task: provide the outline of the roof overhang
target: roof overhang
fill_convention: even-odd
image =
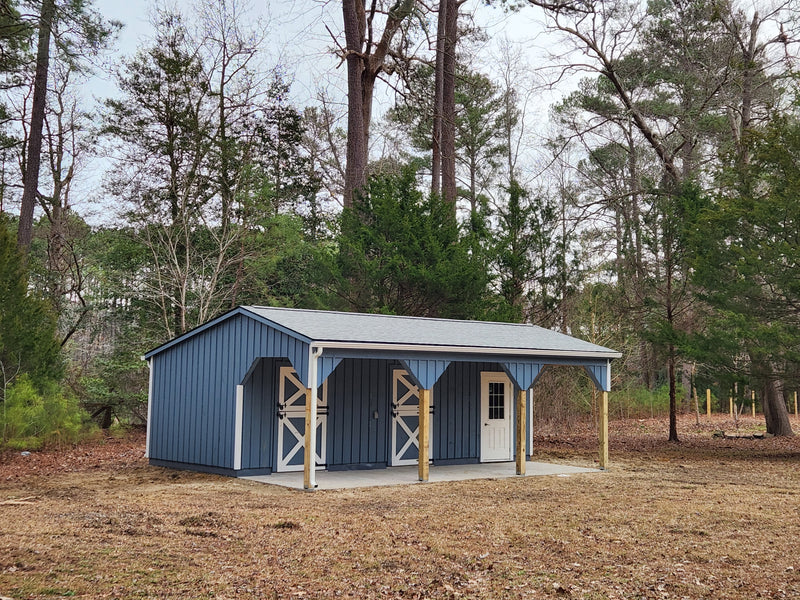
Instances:
[[[588,358],[601,360],[621,358],[622,353],[613,351],[607,352],[594,352],[540,349],[467,346],[457,346],[410,344],[375,343],[367,342],[347,342],[332,340],[317,340],[311,342],[312,348],[373,351],[439,353],[451,353],[471,355],[497,355],[539,358],[553,357],[574,358]]]

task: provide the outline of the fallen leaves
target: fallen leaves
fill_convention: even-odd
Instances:
[[[800,535],[800,439],[715,439],[712,432],[728,428],[723,416],[697,427],[691,415],[680,421],[681,444],[666,444],[666,423],[633,420],[611,422],[611,468],[604,473],[576,474],[568,478],[540,477],[304,493],[242,480],[149,467],[142,456],[143,436],[86,444],[60,452],[0,455],[0,577],[0,592],[18,599],[60,596],[199,598],[509,598],[642,599],[719,598],[739,599],[800,597],[795,541]],[[592,423],[573,428],[563,444],[558,431],[538,431],[533,453],[537,459],[588,466],[596,456],[597,440]]]

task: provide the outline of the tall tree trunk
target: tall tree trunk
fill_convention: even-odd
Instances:
[[[411,14],[415,5],[415,0],[401,0],[390,9],[380,40],[375,44],[372,28],[376,7],[373,2],[368,19],[363,0],[343,0],[342,5],[346,47],[345,52],[348,76],[348,124],[347,157],[343,202],[345,207],[352,206],[355,195],[365,184],[368,160],[368,143],[374,87],[378,74],[385,69],[389,47],[403,20]]]
[[[366,22],[363,4],[357,0],[347,0],[342,3],[347,56],[348,104],[347,151],[344,193],[344,207],[352,207],[355,190],[360,189],[366,182],[367,148],[365,144],[367,125],[363,122],[364,80],[365,62],[361,54],[364,41]]]
[[[431,194],[438,196],[441,192],[441,158],[442,154],[441,149],[443,102],[443,90],[445,30],[445,26],[448,4],[448,0],[440,0],[438,8],[436,54],[433,117],[432,146]]]
[[[777,436],[794,436],[783,394],[782,386],[775,374],[773,366],[757,360],[751,360],[753,373],[761,390],[762,406],[766,423],[767,433]]]
[[[42,142],[42,134],[46,103],[49,62],[49,51],[53,18],[55,13],[55,0],[43,0],[40,15],[38,43],[31,116],[28,138],[28,149],[25,166],[23,195],[21,200],[20,217],[18,229],[18,247],[26,254],[32,239],[33,214],[37,198]]]
[[[668,369],[669,391],[669,404],[670,408],[669,421],[669,434],[668,441],[673,442],[679,442],[677,431],[677,417],[676,379],[675,372],[676,354],[674,346],[670,345],[668,349]]]
[[[672,225],[668,222],[672,215],[665,215],[666,229],[664,233],[664,261],[666,285],[665,299],[666,319],[671,335],[675,327],[675,318],[673,288],[675,273],[675,263],[673,251],[673,243],[674,239]],[[678,442],[677,425],[677,407],[675,366],[676,362],[676,349],[674,344],[671,340],[667,346],[669,397],[669,433],[668,442]],[[668,189],[673,189],[676,187],[671,185]]]
[[[443,199],[455,208],[457,196],[455,165],[455,90],[457,25],[459,5],[458,0],[442,0],[447,6],[446,13],[443,58],[442,123],[441,122],[442,192]]]

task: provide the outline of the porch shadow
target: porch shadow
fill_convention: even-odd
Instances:
[[[317,489],[326,490],[414,484],[419,484],[417,466],[403,466],[378,469],[343,471],[316,471]],[[438,482],[487,479],[501,479],[517,477],[514,462],[496,462],[479,464],[430,466],[429,483]],[[527,461],[525,477],[548,475],[570,476],[571,474],[601,472],[600,469],[586,468],[566,465]],[[303,489],[303,472],[291,472],[289,473],[275,473],[265,476],[250,476],[243,479],[297,489]]]

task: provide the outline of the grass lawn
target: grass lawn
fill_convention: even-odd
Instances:
[[[446,483],[307,493],[222,477],[149,467],[141,456],[144,444],[142,434],[23,457],[18,453],[0,454],[0,598],[572,598],[591,599],[614,598],[800,598],[800,439],[715,439],[714,429],[733,430],[733,423],[717,417],[696,428],[694,415],[680,420],[681,444],[666,444],[666,419],[611,422],[611,468],[603,473]],[[597,440],[590,430],[576,429],[566,435],[537,437],[533,458],[591,467]]]

